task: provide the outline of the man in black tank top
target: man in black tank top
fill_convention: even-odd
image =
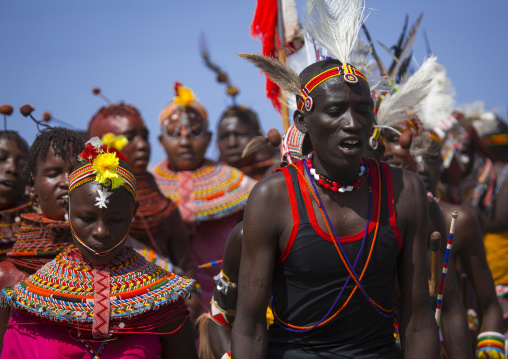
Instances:
[[[417,175],[370,160],[363,161],[374,121],[373,106],[367,81],[359,71],[336,60],[324,60],[307,67],[300,75],[302,93],[300,106],[294,115],[295,126],[312,140],[314,152],[312,157],[273,175],[258,183],[251,192],[244,216],[242,251],[240,267],[238,303],[232,339],[232,357],[237,358],[413,358],[439,358],[439,341],[437,328],[429,302],[426,255],[428,212],[425,189]],[[394,344],[394,293],[397,277],[403,305],[397,311],[402,351]],[[272,306],[276,320],[274,324],[266,331],[266,307],[269,302]]]

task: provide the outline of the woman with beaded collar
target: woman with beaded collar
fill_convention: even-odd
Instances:
[[[59,253],[73,247],[70,229],[68,223],[64,220],[65,208],[65,201],[68,195],[68,177],[73,168],[77,163],[78,148],[83,146],[84,142],[81,136],[77,132],[62,128],[52,128],[43,130],[38,134],[29,151],[27,165],[25,169],[25,177],[28,184],[28,190],[33,203],[39,206],[41,213],[21,214],[23,224],[17,240],[12,248],[7,254],[7,259],[0,263],[0,288],[11,286],[26,278],[52,259]],[[9,309],[1,309],[0,314],[0,338],[2,341],[9,315]]]
[[[25,140],[15,131],[4,130],[0,132],[0,234],[0,260],[4,259],[6,254],[12,247],[20,230],[21,220],[20,213],[26,213],[34,211],[25,196],[25,182],[23,176],[23,172],[26,165],[28,152],[28,146]]]
[[[205,153],[212,135],[208,130],[207,114],[205,108],[198,102],[194,100],[194,93],[189,89],[176,82],[175,86],[176,98],[162,110],[159,117],[162,132],[159,136],[159,141],[169,157],[154,168],[153,174],[159,187],[164,195],[177,203],[190,235],[191,254],[198,265],[222,258],[226,241],[231,230],[242,218],[244,205],[255,181],[233,167],[216,163],[205,158]],[[212,296],[214,285],[213,277],[219,273],[216,268],[208,268],[197,271],[197,279],[202,288],[203,303],[208,303]],[[208,307],[203,306],[203,312]]]
[[[76,249],[63,253],[36,273],[14,287],[3,289],[2,305],[14,307],[1,358],[19,357],[30,358],[54,358],[56,354],[65,357],[96,358],[145,358],[174,357],[197,358],[190,322],[183,298],[188,297],[194,293],[194,281],[171,273],[146,260],[130,247],[123,248],[138,206],[135,201],[136,181],[129,166],[121,161],[102,144],[98,138],[92,138],[80,156],[86,162],[75,167],[69,178],[69,194],[66,217],[71,229]]]

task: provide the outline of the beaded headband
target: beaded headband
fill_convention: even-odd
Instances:
[[[78,159],[88,162],[88,164],[76,170],[70,174],[69,181],[69,194],[76,188],[93,180],[101,184],[106,187],[113,189],[123,186],[135,199],[136,193],[136,179],[129,171],[119,166],[119,159],[116,153],[116,149],[111,149],[100,141],[98,137],[94,137],[87,142],[85,150],[79,155]],[[96,198],[97,202],[96,205],[100,208],[107,208],[108,198],[111,194],[107,188],[98,191],[99,197]]]
[[[298,109],[301,110],[305,107],[307,111],[311,110],[313,105],[313,101],[310,95],[311,91],[315,88],[321,83],[331,78],[338,76],[344,75],[344,80],[349,83],[353,84],[358,82],[358,77],[362,78],[366,83],[370,86],[366,78],[360,71],[349,64],[345,64],[340,66],[329,69],[319,74],[307,82],[303,89],[301,89],[301,93],[298,100]]]
[[[180,110],[187,107],[190,107],[194,109],[203,117],[203,121],[207,124],[207,113],[204,107],[200,103],[195,100],[195,96],[191,89],[184,86],[179,82],[175,82],[174,88],[176,95],[173,100],[173,101],[163,108],[159,115],[159,124],[161,124],[165,121],[169,119],[171,115]]]

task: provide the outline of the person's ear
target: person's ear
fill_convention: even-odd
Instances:
[[[140,205],[140,202],[136,201],[135,200],[133,211],[133,221],[134,221],[137,211]]]
[[[38,200],[36,192],[35,187],[33,184],[34,183],[32,177],[30,180],[30,183],[32,183],[32,185],[27,185],[27,189],[30,200],[31,201],[33,206],[38,206]]]
[[[307,133],[307,126],[306,121],[307,117],[304,112],[303,110],[295,110],[293,116],[293,120],[296,127],[299,131],[303,133]]]
[[[207,147],[208,147],[211,141],[212,135],[211,131],[207,130],[206,134],[205,134],[207,137]]]
[[[158,135],[158,138],[159,142],[161,145],[162,147],[163,141],[163,137],[162,133]]]

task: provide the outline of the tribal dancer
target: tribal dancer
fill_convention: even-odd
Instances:
[[[130,247],[124,247],[138,204],[135,200],[136,181],[131,169],[95,137],[90,140],[80,156],[84,163],[75,167],[69,178],[69,193],[65,216],[70,226],[76,249],[60,254],[30,277],[14,286],[3,290],[2,305],[14,308],[6,334],[1,358],[53,358],[58,355],[62,357],[99,358],[156,358],[160,357],[197,358],[191,326],[183,299],[192,295],[194,291],[194,281],[175,275],[146,260]]]
[[[403,305],[398,310],[402,350],[405,357],[439,358],[439,341],[437,327],[431,312],[427,280],[426,245],[428,214],[424,187],[417,175],[370,160],[363,160],[374,121],[373,106],[369,85],[363,74],[346,61],[363,19],[363,1],[307,1],[307,31],[337,59],[322,60],[305,68],[300,76],[274,60],[255,55],[243,55],[261,65],[270,78],[289,93],[299,96],[299,108],[293,116],[296,127],[311,138],[314,152],[309,158],[290,166],[260,182],[253,189],[245,211],[236,318],[232,338],[232,357],[245,358],[403,358],[394,340],[394,293],[397,277]],[[270,297],[276,323],[266,333],[266,305]]]
[[[39,206],[41,213],[21,214],[23,222],[18,238],[11,251],[7,253],[7,260],[0,263],[0,288],[13,286],[35,272],[42,266],[53,259],[61,252],[73,247],[70,229],[68,223],[64,220],[65,204],[68,194],[68,178],[73,168],[78,162],[77,157],[80,149],[84,144],[82,137],[76,132],[61,128],[53,128],[41,131],[37,136],[29,151],[25,175],[32,203]],[[0,338],[2,341],[9,315],[9,309],[1,309],[0,314]]]
[[[26,142],[17,132],[6,130],[0,132],[0,260],[5,259],[5,255],[12,247],[18,236],[22,222],[20,215],[23,213],[33,212],[31,204],[25,197],[25,182],[23,176],[23,172],[26,165],[28,150],[28,146]]]
[[[426,186],[429,199],[429,209],[437,205],[445,215],[446,227],[450,228],[451,223],[450,213],[457,211],[459,218],[456,223],[451,265],[448,266],[451,275],[446,282],[443,304],[443,310],[452,312],[444,315],[442,321],[444,341],[448,358],[473,356],[473,351],[468,349],[467,341],[457,338],[457,334],[461,332],[463,325],[458,323],[465,321],[465,314],[460,303],[451,303],[450,298],[456,302],[456,293],[451,292],[449,284],[454,280],[454,259],[460,260],[461,267],[474,287],[482,321],[479,328],[480,332],[500,332],[502,328],[501,308],[497,302],[491,274],[486,262],[481,227],[475,214],[467,208],[449,203],[436,197],[436,189],[442,170],[441,147],[442,143],[438,134],[443,131],[430,132],[436,126],[441,128],[449,121],[452,111],[454,92],[452,86],[446,75],[444,66],[438,65],[432,72],[431,85],[427,94],[412,110],[417,117],[407,121],[393,121],[389,123],[392,129],[385,129],[382,134],[385,147],[385,157],[389,163],[418,173]],[[493,347],[484,346],[479,352],[486,355]],[[386,114],[386,118],[390,122],[390,115]]]
[[[505,338],[508,332],[508,274],[508,262],[506,258],[508,251],[508,208],[505,204],[508,200],[508,192],[505,187],[508,171],[508,164],[500,161],[485,147],[478,135],[471,122],[460,113],[455,112],[444,132],[441,128],[434,129],[442,139],[443,145],[443,164],[444,170],[441,177],[441,186],[438,190],[438,196],[453,203],[471,206],[481,219],[485,234],[484,243],[488,262],[496,288],[497,294],[502,306],[505,318]]]
[[[160,113],[159,120],[162,132],[159,136],[159,141],[169,157],[155,167],[153,174],[162,193],[177,204],[191,236],[191,253],[195,262],[201,264],[222,258],[225,245],[229,234],[233,228],[242,218],[244,206],[251,189],[255,182],[235,168],[205,159],[205,152],[210,142],[211,134],[208,130],[207,114],[203,106],[195,100],[192,91],[176,83],[175,88],[177,95],[172,103],[168,104]],[[197,271],[197,281],[202,287],[202,303],[209,303],[215,286],[213,277],[220,271],[213,267]],[[203,305],[203,310],[209,309]]]

